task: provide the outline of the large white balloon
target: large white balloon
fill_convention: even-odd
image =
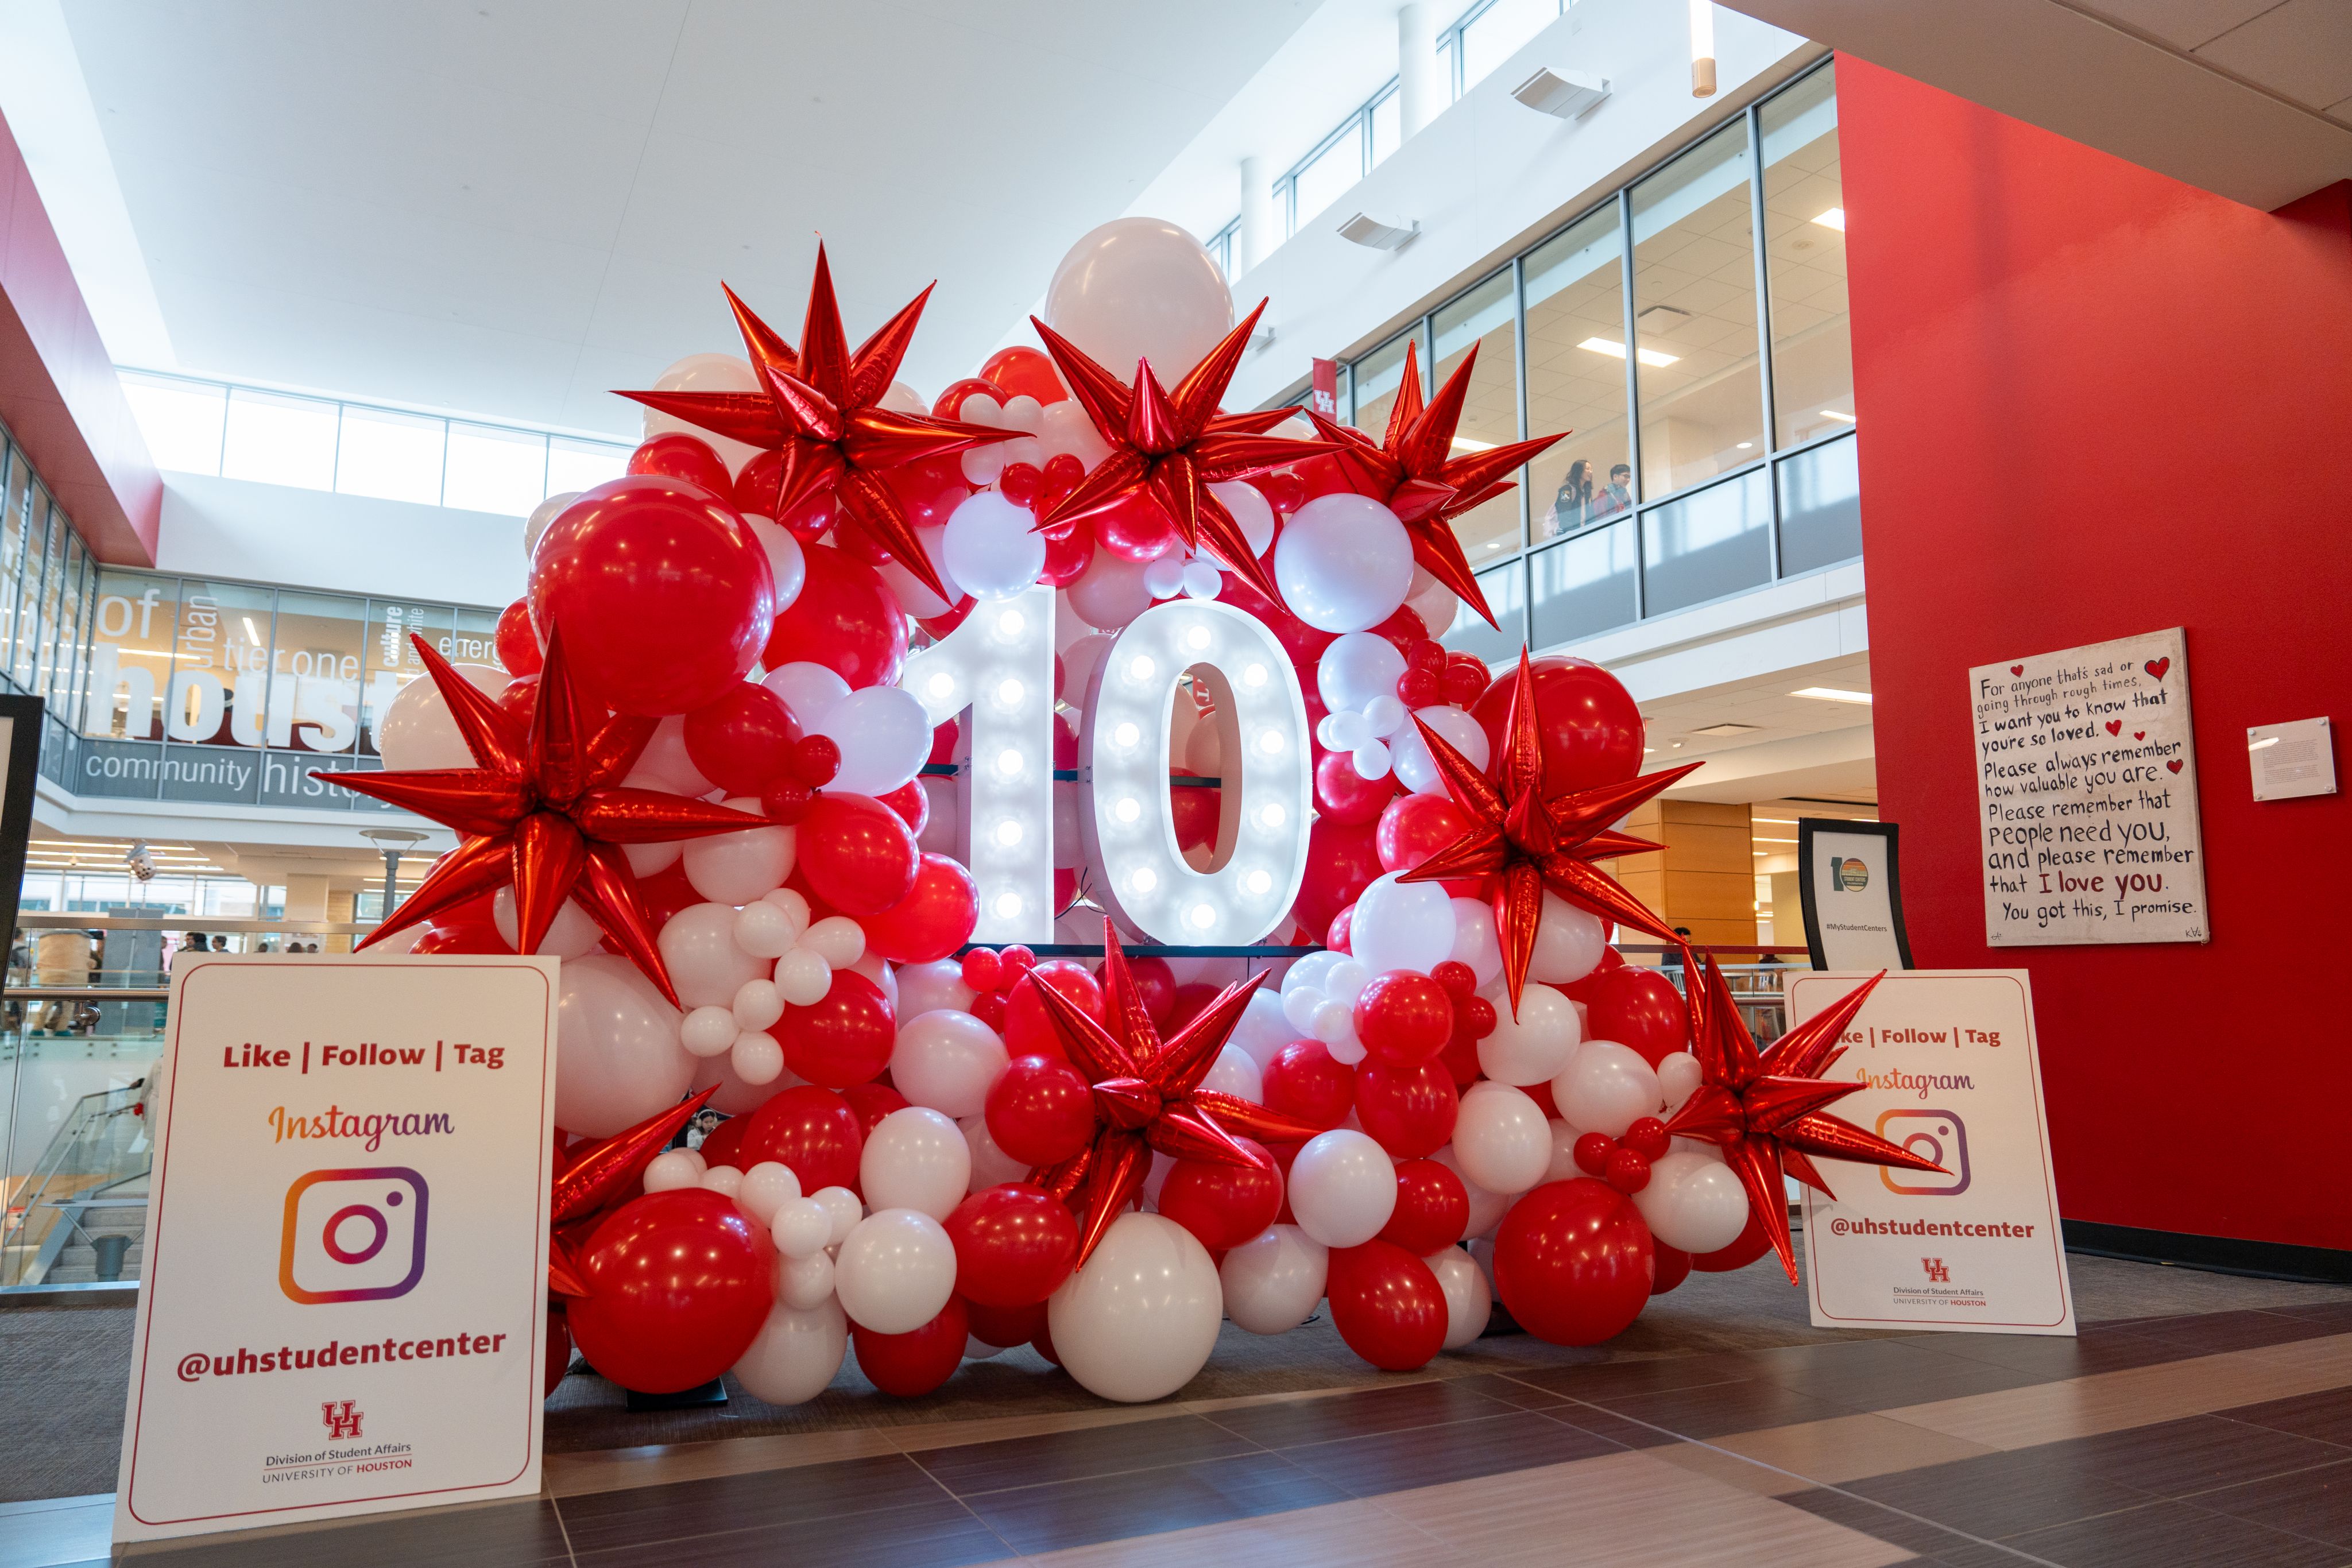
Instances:
[[[1496,1009],[1496,1028],[1477,1043],[1478,1061],[1487,1078],[1501,1083],[1524,1087],[1555,1078],[1568,1066],[1579,1044],[1580,1028],[1573,1002],[1549,986],[1529,983],[1524,989],[1515,1019],[1507,992],[1498,988],[1491,998]]]
[[[758,392],[761,385],[747,359],[722,353],[697,353],[675,361],[654,381],[656,391],[707,392]],[[731,476],[739,472],[760,449],[717,434],[674,416],[647,408],[643,412],[643,441],[669,432],[689,434],[711,445],[725,464]]]
[[[1599,917],[1570,904],[1547,890],[1543,894],[1538,924],[1529,963],[1528,978],[1549,985],[1566,985],[1582,979],[1597,967],[1606,948],[1604,923]]]
[[[825,1390],[838,1372],[845,1358],[848,1338],[848,1322],[838,1302],[829,1299],[803,1311],[782,1305],[773,1307],[757,1336],[730,1372],[746,1392],[771,1405],[790,1406],[803,1403]]]
[[[761,685],[782,701],[805,730],[814,727],[839,703],[851,695],[847,683],[830,667],[800,660],[782,665],[764,675]]]
[[[1241,1020],[1229,1040],[1229,1045],[1241,1047],[1258,1065],[1262,1071],[1287,1045],[1300,1037],[1284,1017],[1280,997],[1269,987],[1261,987],[1252,997]]]
[[[1237,1326],[1255,1334],[1277,1334],[1299,1326],[1310,1316],[1327,1286],[1328,1249],[1295,1225],[1276,1225],[1227,1251],[1220,1270],[1226,1313]]]
[[[780,615],[795,602],[805,582],[805,559],[799,541],[790,531],[772,520],[756,516],[745,517],[769,560],[777,612]]]
[[[1504,966],[1501,945],[1491,904],[1486,900],[1454,897],[1450,902],[1455,916],[1455,936],[1450,957],[1471,967],[1476,986],[1483,988],[1492,985],[1502,974]]]
[[[1737,1240],[1748,1223],[1750,1204],[1738,1175],[1718,1156],[1675,1149],[1651,1164],[1651,1180],[1633,1199],[1657,1239],[1696,1256],[1718,1250]]]
[[[1206,1249],[1188,1229],[1156,1214],[1129,1213],[1115,1220],[1088,1260],[1054,1293],[1047,1304],[1049,1333],[1065,1368],[1084,1387],[1102,1398],[1130,1404],[1160,1398],[1179,1390],[1199,1372],[1214,1346],[1223,1312],[1220,1276]]]
[[[696,1061],[679,1044],[680,1016],[625,957],[601,956],[569,959],[562,965],[558,1008],[558,1054],[553,1112],[557,1124],[574,1134],[602,1138],[617,1133],[679,1100],[696,1073]]]
[[[404,685],[375,721],[377,747],[386,769],[472,768],[478,765],[457,727],[436,683],[432,678],[416,678]],[[494,698],[512,683],[507,672],[488,664],[460,663],[453,667],[473,685]]]
[[[793,827],[770,824],[688,841],[681,853],[686,879],[703,897],[718,904],[741,906],[781,886],[793,871],[796,856],[796,831]],[[741,797],[727,800],[726,805],[757,815],[762,812],[758,798]]]
[[[1144,580],[1145,563],[1130,561],[1097,547],[1090,562],[1078,578],[1067,584],[1065,593],[1071,610],[1087,624],[1107,632],[1121,629],[1150,607],[1153,597]]]
[[[1137,216],[1114,219],[1082,236],[1061,260],[1047,287],[1044,316],[1046,323],[1124,382],[1135,377],[1138,360],[1148,360],[1161,386],[1171,389],[1234,326],[1232,287],[1206,248],[1185,228],[1163,219]]]
[[[995,1030],[967,1011],[937,1009],[913,1015],[898,1030],[889,1067],[893,1084],[915,1106],[927,1107],[959,1119],[982,1113],[989,1089],[1008,1064],[1007,1050]]]
[[[1445,791],[1442,775],[1418,728],[1409,724],[1398,730],[1391,740],[1392,765],[1397,778],[1410,791],[1444,796]],[[1483,727],[1469,713],[1452,707],[1434,706],[1415,710],[1415,715],[1475,767],[1485,769],[1490,758],[1490,747]]]
[[[913,1019],[935,1009],[967,1010],[977,994],[962,984],[961,961],[944,958],[932,964],[902,966],[896,971],[901,996],[897,1016]]]
[[[1338,638],[1324,651],[1318,665],[1318,691],[1328,712],[1360,712],[1377,696],[1395,696],[1399,679],[1405,674],[1405,659],[1390,640],[1369,632],[1351,632]]]
[[[623,781],[630,787],[658,789],[698,799],[709,796],[717,787],[697,769],[685,746],[683,716],[675,716],[660,720],[632,773]],[[640,866],[633,856],[632,862],[642,875],[661,866]]]
[[[1014,505],[993,489],[973,493],[957,506],[945,526],[943,543],[944,564],[954,580],[975,596],[991,600],[1006,598],[1021,592],[1037,580],[1046,559],[1044,536],[1034,531],[1036,518],[1027,508]]]
[[[1480,1185],[1469,1176],[1455,1147],[1450,1143],[1430,1157],[1453,1171],[1463,1183],[1469,1203],[1469,1215],[1463,1233],[1466,1239],[1490,1235],[1519,1195],[1515,1192],[1495,1192]]]
[[[1288,1192],[1291,1207],[1301,1229],[1327,1248],[1355,1247],[1373,1239],[1391,1218],[1398,1193],[1393,1160],[1380,1145],[1361,1131],[1339,1129],[1319,1134],[1301,1147],[1290,1172]]]
[[[1231,1094],[1242,1099],[1260,1103],[1263,1099],[1263,1073],[1256,1061],[1240,1046],[1228,1041],[1201,1084],[1202,1089]]]
[[[1255,486],[1241,480],[1213,484],[1208,487],[1234,517],[1254,554],[1262,558],[1276,537],[1276,518],[1271,506]]]
[[[878,1211],[912,1210],[941,1222],[968,1194],[971,1172],[970,1149],[961,1127],[950,1117],[926,1106],[908,1106],[884,1116],[866,1137],[860,1159],[860,1181],[866,1203]]]
[[[859,1220],[842,1243],[835,1260],[835,1288],[842,1307],[853,1322],[879,1333],[908,1333],[928,1323],[942,1311],[953,1291],[957,1262],[952,1243],[937,1218],[912,1208],[882,1208]]]
[[[1448,1323],[1442,1347],[1452,1351],[1476,1339],[1485,1330],[1491,1316],[1492,1296],[1483,1271],[1467,1252],[1457,1247],[1448,1247],[1424,1260],[1436,1278],[1447,1301]]]
[[[1663,1096],[1657,1075],[1640,1054],[1627,1046],[1605,1040],[1590,1040],[1579,1047],[1552,1082],[1553,1098],[1563,1118],[1585,1130],[1620,1138],[1634,1120],[1660,1113]]]
[[[1382,622],[1402,604],[1412,581],[1413,564],[1411,538],[1393,512],[1381,503],[1350,492],[1317,497],[1296,511],[1276,540],[1273,570],[1285,603],[1299,619],[1322,631],[1343,632],[1365,631]]]
[[[664,925],[656,945],[681,1001],[689,1009],[707,1005],[730,1008],[744,983],[768,976],[770,962],[743,952],[733,938],[738,910],[725,904],[705,903],[683,909]]]
[[[976,1193],[991,1186],[1024,1180],[1030,1167],[1026,1162],[1013,1158],[997,1146],[987,1129],[984,1113],[962,1118],[959,1124],[970,1149],[971,1174],[967,1193]]]
[[[1664,1106],[1663,1113],[1669,1116],[1685,1103],[1703,1081],[1703,1071],[1695,1056],[1688,1050],[1669,1052],[1656,1067]]]
[[[1534,1100],[1517,1088],[1492,1082],[1475,1084],[1461,1101],[1452,1145],[1465,1176],[1491,1193],[1516,1195],[1529,1190],[1543,1180],[1551,1160],[1551,1144],[1547,1117]]]
[[[1455,936],[1454,913],[1444,885],[1434,883],[1404,883],[1391,872],[1373,881],[1357,902],[1349,937],[1354,958],[1372,976],[1401,969],[1428,973],[1451,955]]]
[[[898,789],[916,776],[929,755],[933,730],[919,697],[899,686],[877,685],[852,692],[833,705],[809,729],[835,739],[841,750],[840,768],[828,788],[836,791],[878,797]]]
[[[536,954],[572,960],[599,951],[604,934],[593,919],[572,900],[566,898],[535,949]],[[493,926],[509,946],[519,950],[520,924],[512,884],[498,888],[492,902]]]

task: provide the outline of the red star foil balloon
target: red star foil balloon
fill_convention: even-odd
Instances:
[[[623,392],[619,394],[728,438],[781,453],[782,469],[767,514],[779,519],[812,497],[832,493],[847,525],[857,529],[944,600],[953,601],[895,492],[883,480],[887,473],[927,459],[1016,437],[1024,434],[882,407],[934,283],[853,351],[848,350],[824,248],[820,245],[798,352],[727,290],[751,360],[765,389],[758,392]]]
[[[613,1207],[631,1197],[647,1165],[667,1147],[681,1127],[718,1092],[716,1084],[607,1138],[588,1143],[569,1152],[557,1149],[551,1178],[549,1269],[551,1291],[576,1298],[590,1293],[579,1270],[576,1247]]]
[[[1190,549],[1202,547],[1269,600],[1280,604],[1280,594],[1235,520],[1208,486],[1250,476],[1331,450],[1330,444],[1273,436],[1264,434],[1293,414],[1289,407],[1224,415],[1217,407],[1266,303],[1263,301],[1169,392],[1164,390],[1147,361],[1139,361],[1132,389],[1035,317],[1033,322],[1075,397],[1112,450],[1072,492],[1039,520],[1040,530],[1094,515],[1141,497],[1158,506]]]
[[[310,777],[413,811],[455,829],[463,841],[360,946],[363,947],[504,885],[515,887],[519,953],[534,953],[567,898],[575,901],[676,1006],[679,1005],[622,846],[709,836],[763,825],[765,819],[687,797],[621,785],[651,738],[656,720],[629,716],[607,716],[593,727],[569,674],[559,634],[550,639],[533,714],[527,726],[454,670],[420,635],[411,637],[477,765],[473,768],[373,772],[314,770]]]
[[[1415,346],[1409,341],[1400,385],[1381,442],[1310,410],[1309,417],[1320,433],[1336,445],[1338,460],[1356,491],[1387,505],[1407,529],[1417,563],[1499,629],[1451,525],[1453,519],[1514,487],[1504,476],[1566,436],[1568,432],[1503,444],[1455,457],[1452,453],[1477,354],[1475,343],[1426,408],[1423,403]]]
[[[1303,1143],[1325,1130],[1233,1095],[1200,1088],[1269,971],[1228,987],[1180,1031],[1163,1043],[1148,1013],[1115,932],[1106,918],[1104,977],[1108,1021],[1100,1023],[1054,987],[1036,987],[1070,1061],[1092,1084],[1098,1132],[1090,1146],[1062,1165],[1031,1174],[1030,1179],[1069,1203],[1080,1224],[1079,1264],[1083,1266],[1113,1221],[1141,1192],[1154,1150],[1181,1159],[1263,1167],[1265,1162],[1236,1138],[1279,1143]]]
[[[1448,794],[1472,823],[1457,839],[1399,877],[1403,883],[1475,878],[1490,885],[1514,1019],[1525,985],[1545,891],[1672,945],[1685,946],[1683,939],[1621,884],[1589,862],[1664,848],[1653,841],[1613,831],[1607,826],[1702,765],[1694,763],[1610,785],[1541,798],[1544,760],[1531,666],[1523,648],[1501,746],[1491,779],[1416,716],[1414,722],[1436,762]]]
[[[1867,1085],[1862,1081],[1827,1082],[1821,1076],[1843,1052],[1838,1042],[1885,971],[1856,988],[1836,1004],[1792,1029],[1760,1054],[1719,968],[1710,954],[1690,998],[1695,1048],[1703,1073],[1702,1083],[1667,1122],[1668,1134],[1717,1143],[1743,1184],[1753,1213],[1765,1228],[1792,1284],[1800,1281],[1787,1214],[1784,1173],[1834,1198],[1835,1195],[1812,1160],[1816,1156],[1913,1170],[1941,1172],[1942,1166],[1826,1112],[1825,1107]]]

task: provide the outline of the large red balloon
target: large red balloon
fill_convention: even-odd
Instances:
[[[1432,1159],[1407,1159],[1397,1165],[1398,1195],[1395,1209],[1377,1238],[1398,1246],[1422,1259],[1461,1240],[1470,1218],[1465,1185],[1452,1169]]]
[[[1037,964],[1011,986],[1006,995],[1005,1019],[1001,1031],[1009,1052],[1019,1055],[1063,1056],[1064,1047],[1037,992],[1039,987],[1049,985],[1098,1021],[1106,1018],[1104,994],[1100,985],[1086,966],[1072,959],[1055,959]]]
[[[1351,905],[1383,872],[1377,852],[1375,830],[1371,825],[1342,823],[1328,818],[1318,818],[1310,831],[1306,872],[1291,914],[1298,925],[1309,931],[1325,931],[1342,909]]]
[[[1541,1185],[1512,1205],[1496,1233],[1493,1272],[1497,1294],[1513,1318],[1535,1336],[1555,1343],[1586,1346],[1612,1338],[1633,1323],[1650,1297],[1655,1264],[1652,1235],[1630,1199],[1598,1179],[1580,1178]]]
[[[1692,1271],[1695,1260],[1691,1254],[1655,1239],[1654,1235],[1653,1243],[1656,1258],[1655,1274],[1650,1293],[1654,1296],[1668,1293],[1685,1281]]]
[[[1351,1011],[1358,1038],[1373,1059],[1390,1066],[1411,1067],[1435,1060],[1454,1032],[1454,1007],[1445,989],[1429,976],[1410,970],[1392,970],[1374,977],[1359,994]]]
[[[1358,825],[1379,821],[1383,810],[1396,796],[1400,786],[1391,772],[1374,779],[1365,779],[1354,765],[1352,754],[1334,751],[1324,754],[1315,765],[1315,797],[1319,814],[1344,824]]]
[[[886,1069],[895,1044],[896,1026],[891,1006],[877,985],[853,969],[834,970],[827,995],[809,1006],[788,1006],[783,1016],[769,1031],[782,1044],[788,1068],[809,1083],[838,1090],[873,1079]]]
[[[932,1392],[946,1382],[960,1368],[968,1342],[968,1317],[963,1302],[951,1295],[945,1308],[930,1322],[913,1331],[898,1334],[881,1334],[860,1325],[853,1325],[852,1336],[859,1370],[880,1391],[900,1397],[914,1397]]]
[[[1027,395],[1047,405],[1068,398],[1051,359],[1037,349],[1017,345],[997,350],[982,362],[979,378],[1002,389],[1006,401],[1014,396]]]
[[[900,814],[870,797],[826,790],[819,792],[805,810],[796,834],[797,865],[824,902],[853,918],[875,915],[894,908],[914,892],[918,878],[919,853],[914,835]]]
[[[1097,1130],[1091,1086],[1066,1060],[1056,1055],[1032,1054],[1014,1058],[988,1091],[984,1112],[989,1136],[1006,1155],[1034,1166],[1052,1166],[1073,1156],[1088,1145]]]
[[[947,855],[927,852],[919,855],[914,888],[903,900],[880,914],[861,918],[868,950],[895,964],[934,962],[948,957],[968,941],[976,925],[978,909],[977,888],[966,868]]]
[[[1337,1061],[1321,1041],[1302,1039],[1283,1048],[1265,1067],[1262,1076],[1263,1101],[1269,1108],[1326,1129],[1338,1127],[1355,1103],[1357,1072],[1353,1067]]]
[[[974,1193],[950,1212],[944,1224],[957,1254],[956,1290],[968,1300],[988,1306],[1009,1308],[1045,1301],[1075,1270],[1079,1236],[1076,1221],[1067,1206],[1039,1187],[1010,1182]]]
[[[775,591],[764,550],[730,505],[690,481],[651,475],[626,476],[588,488],[547,528],[533,552],[528,597],[532,621],[542,643],[560,629],[568,665],[585,693],[624,712],[653,716],[688,713],[725,695],[756,663],[775,618]]]
[[[539,673],[543,665],[543,653],[530,618],[528,601],[518,599],[501,612],[494,635],[494,645],[499,664],[512,675],[519,677]]]
[[[1686,1048],[1689,1016],[1679,990],[1658,968],[1631,964],[1610,971],[1592,984],[1587,997],[1588,1020],[1585,1038],[1614,1041],[1633,1048],[1654,1068],[1668,1055]]]
[[[1375,1059],[1365,1061],[1355,1073],[1355,1103],[1363,1130],[1394,1158],[1411,1160],[1433,1154],[1450,1141],[1459,1113],[1459,1095],[1452,1074],[1442,1061],[1434,1060],[1401,1067]]]
[[[832,669],[854,688],[897,684],[908,650],[906,625],[899,604],[874,569],[835,547],[803,545],[805,578],[802,591],[783,612],[773,617],[773,633],[767,638],[762,662],[772,670],[792,662],[817,663]]]
[[[719,698],[688,715],[682,730],[686,749],[696,769],[733,796],[758,796],[789,773],[794,749],[803,738],[802,727],[782,700],[760,684],[740,682]]]
[[[870,1082],[847,1087],[838,1092],[857,1117],[861,1134],[870,1135],[874,1128],[887,1116],[899,1110],[908,1108],[910,1102],[893,1087],[877,1082]]]
[[[1442,1350],[1448,1322],[1447,1300],[1432,1270],[1419,1257],[1392,1243],[1375,1239],[1358,1247],[1334,1250],[1330,1255],[1328,1296],[1334,1325],[1348,1346],[1365,1360],[1386,1371],[1409,1371],[1425,1364]]]
[[[1619,681],[1599,665],[1580,658],[1556,654],[1531,661],[1545,767],[1542,789],[1546,796],[1630,779],[1640,771],[1643,754],[1643,727],[1636,703]],[[1493,756],[1503,755],[1502,735],[1517,681],[1516,668],[1507,667],[1475,702],[1472,711],[1486,732]]]
[[[733,500],[734,484],[722,459],[707,441],[682,432],[670,432],[652,437],[634,450],[626,465],[627,474],[667,476],[695,483],[723,499]]]
[[[675,1393],[709,1382],[740,1359],[760,1331],[772,1304],[776,1251],[766,1228],[754,1223],[726,1195],[697,1187],[644,1195],[623,1206],[599,1227],[579,1258],[588,1294],[567,1302],[567,1323],[583,1354],[600,1374],[625,1388],[649,1394]]]
[[[1453,842],[1470,828],[1470,820],[1445,796],[1417,793],[1401,796],[1389,803],[1380,818],[1376,849],[1383,871],[1401,872],[1415,868],[1431,854]]]
[[[857,1189],[864,1137],[859,1116],[841,1094],[813,1085],[798,1085],[777,1092],[742,1121],[747,1123],[739,1151],[743,1169],[766,1160],[783,1164],[793,1171],[805,1194],[829,1186]]]
[[[1212,1254],[1220,1253],[1250,1239],[1274,1223],[1284,1204],[1285,1177],[1263,1146],[1244,1137],[1236,1141],[1264,1158],[1263,1165],[1244,1166],[1205,1161],[1177,1159],[1165,1178],[1158,1202],[1159,1213],[1192,1232]]]
[[[1045,1302],[1041,1301],[1011,1308],[993,1308],[964,1299],[971,1335],[984,1343],[1001,1348],[1031,1343],[1045,1331],[1047,1321]]]

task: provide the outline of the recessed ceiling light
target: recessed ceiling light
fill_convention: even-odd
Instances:
[[[1815,686],[1810,686],[1790,693],[1795,696],[1831,701],[1867,705],[1873,703],[1873,694],[1869,692]]]
[[[1857,423],[1855,415],[1832,409],[1824,409],[1820,411],[1822,416],[1850,424]]]
[[[1845,213],[1842,207],[1831,207],[1811,220],[1814,224],[1843,233],[1846,227]]]
[[[1492,450],[1496,444],[1466,436],[1456,435],[1453,437],[1450,444],[1452,448],[1464,451],[1475,452]]]
[[[1580,349],[1622,360],[1625,353],[1623,343],[1595,336],[1583,340],[1577,346]],[[1650,349],[1639,349],[1637,358],[1642,364],[1656,367],[1663,367],[1678,361],[1679,356]]]
[[[1690,734],[1709,737],[1729,737],[1747,733],[1759,729],[1759,726],[1739,723],[1727,722],[1694,729]]]
[[[1753,448],[1754,443],[1744,441],[1737,444],[1737,449],[1741,450],[1748,450]]]

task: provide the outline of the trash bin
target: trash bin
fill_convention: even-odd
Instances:
[[[99,1235],[92,1241],[95,1256],[94,1274],[97,1280],[103,1281],[119,1281],[122,1276],[126,1254],[132,1239],[129,1234],[117,1232]]]

